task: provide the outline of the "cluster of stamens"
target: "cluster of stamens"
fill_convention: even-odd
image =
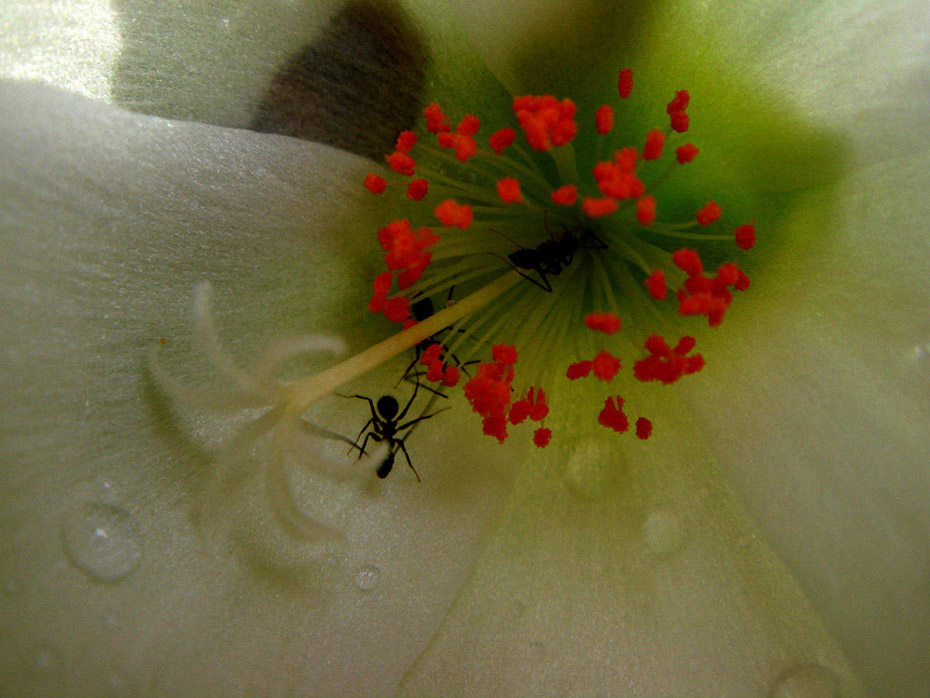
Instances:
[[[649,163],[661,160],[669,140],[689,130],[689,92],[680,89],[666,106],[668,127],[649,129],[639,147],[620,147],[590,168],[592,186],[571,173],[558,149],[573,142],[578,132],[575,103],[549,95],[520,95],[513,100],[513,115],[530,151],[517,142],[517,130],[509,125],[494,131],[482,144],[480,118],[466,113],[455,127],[436,102],[423,111],[429,136],[421,140],[412,130],[401,133],[386,162],[394,176],[367,175],[364,184],[375,195],[403,192],[396,205],[411,207],[429,198],[435,227],[411,225],[409,218],[397,218],[377,233],[387,269],[376,277],[369,309],[407,328],[417,323],[410,309],[417,299],[462,285],[466,288],[505,265],[528,280],[500,301],[498,308],[518,302],[520,294],[564,291],[551,286],[548,276],[556,276],[572,265],[575,255],[608,259],[623,254],[622,262],[635,271],[649,296],[660,302],[669,298],[669,281],[680,282],[674,293],[679,316],[705,316],[711,328],[720,325],[736,291],[747,290],[750,278],[734,263],[721,264],[713,275],[706,274],[699,253],[692,248],[666,249],[643,238],[701,238],[689,229],[703,230],[719,222],[724,210],[710,200],[688,221],[678,224],[656,222],[661,209],[656,191],[673,169],[694,162],[700,150],[690,141],[674,147],[674,160],[661,175],[649,177]],[[436,341],[419,355],[425,379],[449,389],[459,383],[461,371],[449,361],[453,351],[479,353],[488,346],[493,359],[480,363],[464,385],[465,398],[481,417],[483,432],[504,442],[510,426],[529,420],[540,424],[549,412],[551,376],[532,375],[516,386],[517,346],[494,341],[493,333],[505,323],[485,319],[458,325],[454,348]],[[641,342],[645,354],[632,363],[634,380],[669,385],[704,368],[704,359],[690,335],[672,344],[655,332]],[[609,385],[621,372],[624,364],[617,352],[605,347],[558,370],[569,380],[592,378]],[[610,310],[589,309],[581,315],[588,330],[610,337],[621,329],[612,287],[600,292]],[[607,395],[596,422],[620,434],[630,429],[621,394]],[[522,220],[542,220],[545,237],[519,244],[495,225],[519,231]],[[607,139],[616,125],[614,107],[604,104],[594,112],[594,130]],[[731,236],[707,234],[706,239],[730,238],[744,251],[755,245],[755,229],[751,222],[737,227]],[[555,181],[535,164],[540,154],[550,154],[564,181]],[[633,89],[631,69],[618,73],[618,97],[628,99]],[[635,435],[645,440],[653,433],[652,421],[641,416],[635,422]],[[537,446],[548,446],[553,432],[539,425],[532,436]],[[518,247],[514,253],[499,252],[502,238]],[[562,226],[555,234],[549,227],[550,216]],[[651,264],[637,250],[649,248]],[[460,175],[464,166],[472,167],[469,177]],[[656,264],[657,255],[671,264]],[[481,335],[479,325],[492,327]]]

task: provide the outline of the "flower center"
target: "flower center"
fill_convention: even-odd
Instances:
[[[631,430],[621,389],[624,379],[668,385],[703,369],[704,359],[690,334],[667,339],[653,329],[667,306],[681,316],[703,316],[711,327],[720,326],[736,292],[749,288],[749,278],[733,261],[707,272],[698,249],[732,243],[742,251],[754,247],[754,224],[726,221],[721,205],[710,200],[687,220],[668,221],[662,212],[678,209],[662,195],[663,185],[698,156],[698,146],[688,141],[690,93],[680,89],[656,116],[656,127],[642,134],[639,143],[621,143],[614,135],[614,121],[633,92],[632,70],[619,71],[616,100],[598,107],[585,126],[598,134],[584,153],[573,145],[579,130],[575,103],[549,95],[517,96],[513,102],[513,120],[483,138],[481,119],[466,113],[455,126],[435,102],[424,109],[425,133],[403,132],[386,160],[392,175],[367,174],[364,187],[405,213],[377,231],[386,269],[374,279],[369,309],[409,330],[430,321],[429,331],[419,328],[411,374],[443,392],[463,383],[466,399],[481,417],[483,432],[504,442],[510,426],[534,421],[533,442],[544,448],[554,436],[544,423],[551,407],[558,410],[559,381],[588,380],[602,393],[592,401],[591,419],[620,434]],[[640,439],[649,439],[654,425],[641,415],[632,429]],[[476,304],[473,294],[494,287],[493,297]]]

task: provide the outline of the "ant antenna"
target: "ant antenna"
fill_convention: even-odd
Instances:
[[[490,231],[496,233],[500,235],[520,249],[527,249],[511,238],[502,232],[498,230],[493,228],[489,228]]]

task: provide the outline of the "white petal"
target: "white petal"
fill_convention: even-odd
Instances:
[[[284,61],[320,35],[330,17],[345,0],[301,0],[297,2],[274,2],[255,0],[227,4],[225,9],[210,0],[191,0],[180,3],[127,0],[112,3],[86,0],[77,3],[14,1],[3,3],[0,19],[0,75],[36,78],[98,97],[107,97],[132,109],[163,116],[229,126],[247,127],[273,75]]]
[[[476,570],[430,648],[406,678],[403,696],[489,695],[524,696],[668,696],[864,695],[861,685],[789,573],[756,534],[684,410],[663,411],[661,428],[648,443],[600,430],[560,447],[557,435],[545,454],[535,453],[523,463],[513,497]],[[785,686],[799,685],[833,692],[790,693]]]
[[[300,450],[287,452],[294,467],[266,471],[249,453],[238,453],[246,479],[213,517],[196,516],[198,498],[217,466],[210,447],[230,425],[202,417],[181,423],[145,375],[146,354],[164,336],[167,367],[183,372],[188,362],[190,290],[201,279],[213,282],[220,334],[233,355],[244,360],[272,336],[344,330],[351,344],[368,341],[364,306],[372,273],[358,247],[371,245],[373,226],[363,203],[372,197],[360,185],[367,162],[323,146],[283,138],[143,117],[37,86],[4,85],[0,97],[0,151],[5,155],[0,180],[0,290],[3,296],[0,404],[2,636],[1,684],[16,695],[103,695],[120,690],[143,695],[390,695],[406,667],[422,652],[471,566],[481,534],[507,486],[482,449],[458,450],[441,416],[419,429],[407,445],[424,481],[420,486],[403,466],[385,482],[356,478],[334,481],[303,470]],[[352,437],[367,416],[365,405],[333,398],[327,409]],[[290,537],[289,531],[311,522],[341,535],[309,541]],[[284,496],[291,488],[294,500],[286,529],[265,501]],[[358,390],[390,389],[396,373]]]

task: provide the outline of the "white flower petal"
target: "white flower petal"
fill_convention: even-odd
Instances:
[[[514,495],[475,572],[430,648],[408,675],[402,696],[482,695],[531,696],[662,696],[864,695],[861,684],[787,570],[757,535],[684,410],[667,409],[652,440],[643,444],[628,434],[591,433],[560,448],[558,435],[545,453],[534,453],[522,464]],[[835,692],[791,693],[784,687],[797,685]]]
[[[357,247],[374,229],[359,185],[368,164],[355,156],[291,139],[144,117],[38,86],[4,84],[0,93],[0,151],[5,155],[0,180],[0,289],[3,299],[0,362],[1,557],[0,633],[4,639],[0,684],[17,695],[103,695],[120,690],[146,695],[391,695],[405,668],[422,652],[472,564],[481,534],[507,486],[483,449],[458,449],[441,416],[419,429],[407,445],[424,481],[419,486],[404,466],[383,483],[362,476],[338,481],[306,469],[308,456],[295,435],[273,470],[246,447],[232,453],[244,478],[216,511],[196,508],[218,464],[213,455],[229,444],[220,421],[194,416],[183,422],[146,377],[146,353],[163,337],[166,368],[191,377],[187,316],[194,283],[212,281],[221,338],[238,362],[276,335],[344,330],[351,344],[370,340],[363,308],[372,275]],[[320,409],[353,435],[367,417],[365,405],[334,398]],[[311,540],[290,537],[298,531],[338,533]],[[393,386],[394,373],[382,377],[382,385]]]

